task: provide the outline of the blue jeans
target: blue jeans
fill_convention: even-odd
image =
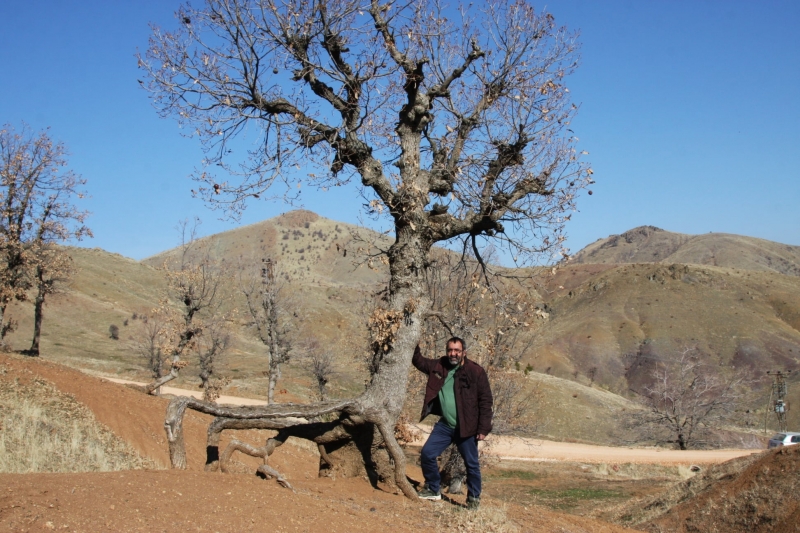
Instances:
[[[481,492],[481,478],[478,454],[477,439],[475,435],[462,439],[458,434],[456,429],[450,427],[441,420],[435,424],[427,441],[421,451],[420,463],[427,487],[434,492],[440,492],[441,479],[437,459],[451,443],[455,443],[465,463],[467,472],[466,482],[468,490],[468,495],[479,499]]]

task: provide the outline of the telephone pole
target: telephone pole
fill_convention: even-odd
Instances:
[[[787,431],[786,422],[786,413],[789,409],[789,405],[785,398],[787,394],[787,388],[786,377],[792,371],[767,371],[767,375],[773,376],[773,380],[768,408],[765,413],[765,423],[764,430],[766,434],[767,414],[770,410],[775,413],[778,420],[778,431],[783,432]]]

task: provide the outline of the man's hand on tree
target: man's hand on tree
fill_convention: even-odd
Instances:
[[[477,436],[477,440],[480,441],[481,441],[485,440],[486,436],[487,435],[482,434],[478,434]]]

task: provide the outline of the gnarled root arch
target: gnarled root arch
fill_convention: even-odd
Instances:
[[[356,447],[366,463],[367,473],[375,483],[378,477],[395,484],[407,497],[416,500],[416,493],[406,477],[405,470],[406,461],[404,452],[395,438],[393,421],[387,412],[363,406],[360,398],[311,404],[273,404],[255,407],[225,407],[182,396],[172,400],[167,409],[165,425],[172,468],[186,469],[186,455],[182,423],[187,408],[216,417],[208,429],[206,471],[226,471],[231,455],[237,451],[265,460],[257,471],[267,477],[273,477],[284,486],[291,487],[279,472],[267,464],[269,456],[291,436],[308,440],[318,444],[321,457],[321,471],[335,468],[335,451],[345,447]],[[268,439],[264,447],[256,447],[237,440],[232,441],[223,453],[219,454],[220,435],[227,429],[241,430],[250,429],[269,429],[278,431],[277,435]],[[332,414],[338,415],[338,419],[330,422],[311,422],[307,420]],[[381,454],[389,455],[382,460]],[[389,457],[394,464],[390,467]]]

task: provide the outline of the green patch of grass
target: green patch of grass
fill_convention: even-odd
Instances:
[[[571,488],[560,490],[531,489],[529,493],[542,501],[542,503],[553,509],[560,510],[567,510],[572,509],[578,506],[583,502],[619,498],[625,497],[622,493],[611,490],[587,488]]]
[[[491,478],[502,479],[509,479],[532,480],[537,479],[542,476],[534,472],[522,470],[500,470],[495,472],[490,475]]]

